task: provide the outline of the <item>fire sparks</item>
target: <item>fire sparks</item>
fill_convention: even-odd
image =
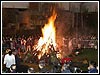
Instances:
[[[42,29],[42,33],[43,37],[39,37],[41,38],[39,39],[37,47],[36,47],[39,52],[40,50],[39,56],[38,54],[38,59],[40,59],[44,54],[49,52],[48,49],[49,45],[51,45],[52,44],[54,48],[56,45],[56,30],[54,24],[57,14],[56,15],[55,11],[53,11],[53,15],[48,19],[48,23],[46,24],[45,25]]]

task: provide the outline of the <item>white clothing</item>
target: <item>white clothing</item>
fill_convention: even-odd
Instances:
[[[6,54],[4,58],[4,64],[6,64],[6,67],[9,68],[10,68],[12,64],[16,64],[15,61],[15,57],[12,53],[12,55]]]

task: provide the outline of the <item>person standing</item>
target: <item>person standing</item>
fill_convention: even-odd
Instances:
[[[88,73],[97,73],[98,71],[96,68],[96,62],[92,61],[90,61],[88,69]]]
[[[70,68],[69,64],[64,64],[61,69],[61,73],[72,73]]]
[[[10,73],[10,68],[12,64],[16,64],[15,61],[15,55],[13,55],[11,49],[8,53],[8,54],[5,55],[4,59],[4,63],[6,70],[7,73]]]
[[[28,73],[35,73],[34,68],[29,68],[28,71]]]

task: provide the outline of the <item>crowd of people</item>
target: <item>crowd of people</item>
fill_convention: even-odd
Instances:
[[[64,46],[68,46],[69,43],[70,45],[70,41],[72,43],[73,47],[77,47],[86,48],[92,48],[97,49],[98,47],[98,37],[91,35],[92,36],[88,35],[89,36],[84,35],[82,36],[74,36],[68,37],[70,36],[63,37],[63,44]]]
[[[5,72],[3,73],[84,73],[84,70],[83,72],[79,67],[75,66],[73,66],[73,62],[72,61],[64,62],[63,64],[55,62],[50,64],[52,66],[49,70],[46,66],[46,64],[44,60],[39,61],[38,65],[39,71],[38,72],[36,71],[35,70],[33,67],[25,67],[24,65],[23,69],[21,65],[17,63],[16,56],[11,52],[13,51],[9,50],[8,51],[7,55],[6,53],[4,58],[4,62],[3,65],[4,63]],[[98,73],[98,71],[96,63],[94,61],[90,61],[89,64],[88,68],[87,66],[88,69],[85,73]],[[18,71],[19,69],[20,71],[21,72]]]
[[[60,63],[62,62],[60,60],[53,62],[49,63],[47,63],[51,61],[46,62],[45,60],[37,60],[39,59],[34,56],[33,58],[32,56],[34,52],[32,52],[34,49],[33,45],[34,46],[36,42],[36,40],[35,42],[36,38],[34,38],[31,36],[27,37],[23,36],[21,37],[3,37],[2,40],[2,57],[3,63],[2,61],[3,67],[3,69],[2,69],[4,73],[83,73],[85,72],[83,71],[78,67],[77,66],[73,66],[73,61],[64,61],[64,63]],[[88,64],[87,70],[88,69],[85,73],[98,73],[97,65],[94,61],[90,61]],[[33,63],[37,63],[39,70],[38,72],[36,70],[35,72],[35,67],[30,67],[22,65],[21,66],[21,62]],[[46,68],[46,64],[50,65],[51,67],[50,69]],[[91,38],[94,40],[97,38]],[[24,54],[24,58],[23,56]]]

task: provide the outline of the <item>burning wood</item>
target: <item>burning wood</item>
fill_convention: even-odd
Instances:
[[[42,33],[43,37],[40,37],[40,38],[36,47],[34,48],[38,51],[40,51],[38,55],[38,59],[39,59],[45,54],[50,54],[51,51],[49,50],[53,50],[56,51],[56,29],[54,25],[55,20],[57,15],[55,11],[53,11],[53,15],[48,19],[48,23],[46,24],[45,25],[42,29]]]

